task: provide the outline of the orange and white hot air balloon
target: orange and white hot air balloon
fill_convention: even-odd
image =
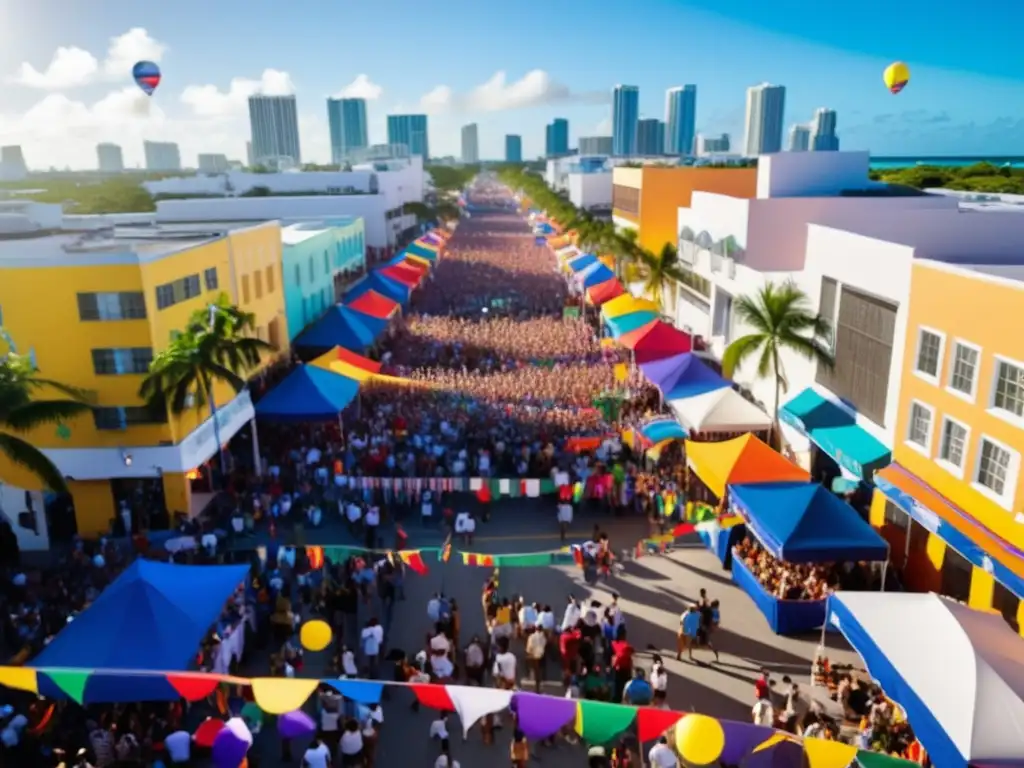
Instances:
[[[883,81],[892,94],[897,94],[901,92],[908,83],[910,78],[910,74],[909,67],[903,62],[894,62],[885,69],[883,75]]]

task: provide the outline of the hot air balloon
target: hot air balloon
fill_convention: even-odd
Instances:
[[[910,78],[910,72],[908,66],[902,62],[894,62],[885,69],[883,76],[883,81],[892,94],[899,94],[908,83]]]
[[[148,95],[152,95],[155,90],[158,86],[161,80],[161,74],[158,65],[150,61],[140,61],[135,64],[132,71],[133,76],[137,85]]]

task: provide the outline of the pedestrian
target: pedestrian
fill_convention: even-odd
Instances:
[[[526,642],[526,656],[531,675],[535,684],[536,693],[541,693],[541,686],[545,676],[546,637],[543,631],[535,627],[531,627],[528,631]]]
[[[377,679],[379,672],[379,658],[384,639],[383,629],[377,618],[373,617],[367,623],[362,632],[361,638],[367,679]]]

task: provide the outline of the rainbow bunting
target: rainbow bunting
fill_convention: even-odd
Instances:
[[[491,567],[494,567],[494,557],[489,555],[462,552],[462,561],[464,565]]]

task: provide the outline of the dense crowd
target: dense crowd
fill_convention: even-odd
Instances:
[[[747,537],[736,546],[734,552],[769,593],[780,599],[795,600],[824,600],[830,592],[841,589],[860,591],[880,588],[876,575],[870,567],[861,563],[798,564],[781,561],[774,557],[753,538]]]

